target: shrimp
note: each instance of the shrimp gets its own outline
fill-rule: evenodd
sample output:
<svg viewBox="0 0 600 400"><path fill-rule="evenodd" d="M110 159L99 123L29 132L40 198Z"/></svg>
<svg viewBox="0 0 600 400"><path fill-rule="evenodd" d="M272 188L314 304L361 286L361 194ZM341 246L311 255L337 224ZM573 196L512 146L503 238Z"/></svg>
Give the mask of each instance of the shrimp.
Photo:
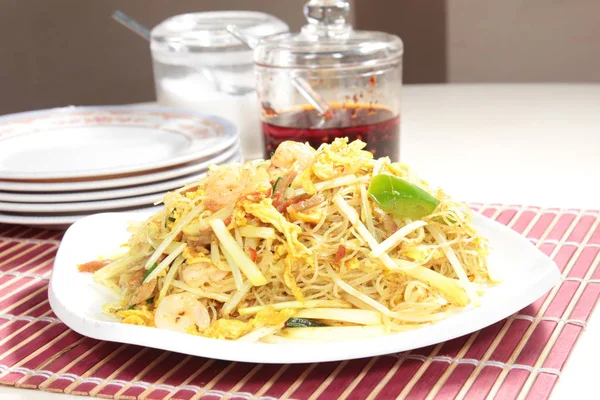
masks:
<svg viewBox="0 0 600 400"><path fill-rule="evenodd" d="M248 182L248 176L244 172L242 166L235 164L221 166L216 170L211 171L206 180L206 191L207 195L204 199L205 206L211 211L216 211L236 201L243 192Z"/></svg>
<svg viewBox="0 0 600 400"><path fill-rule="evenodd" d="M291 170L298 172L302 171L313 163L315 158L315 150L305 144L292 141L284 141L279 145L271 158L271 167L269 172L273 175L281 175L276 172L283 172Z"/></svg>
<svg viewBox="0 0 600 400"><path fill-rule="evenodd" d="M201 263L190 265L181 271L182 279L185 283L187 285L191 287L196 288L209 281L217 282L225 278L230 273L227 271L223 271L216 268L209 263L205 262L201 262Z"/></svg>
<svg viewBox="0 0 600 400"><path fill-rule="evenodd" d="M210 316L205 306L200 302L190 293L180 293L167 296L161 300L155 311L154 322L157 328L171 330L186 333L191 328L197 326L199 330L205 330L210 324Z"/></svg>
<svg viewBox="0 0 600 400"><path fill-rule="evenodd" d="M252 194L266 193L271 190L272 186L268 172L264 167L260 166L262 160L258 160L253 164L246 165L245 167L238 164L233 164L221 166L217 169L212 171L206 179L206 183L205 190L207 194L204 200L204 204L209 210L214 212L234 203L238 201L243 195Z"/></svg>

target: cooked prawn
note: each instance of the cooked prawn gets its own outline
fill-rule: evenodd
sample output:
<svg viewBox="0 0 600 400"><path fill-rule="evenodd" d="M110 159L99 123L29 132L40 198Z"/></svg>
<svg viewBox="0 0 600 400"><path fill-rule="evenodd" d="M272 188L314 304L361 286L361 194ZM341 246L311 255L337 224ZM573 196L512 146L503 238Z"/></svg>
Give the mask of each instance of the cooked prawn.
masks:
<svg viewBox="0 0 600 400"><path fill-rule="evenodd" d="M230 273L227 271L223 271L216 268L207 262L201 262L201 263L190 265L184 268L181 272L182 279L186 285L195 288L197 288L209 281L217 282L225 278Z"/></svg>
<svg viewBox="0 0 600 400"><path fill-rule="evenodd" d="M234 164L220 166L216 169L211 171L206 180L204 204L210 211L217 211L235 203L242 197L249 194L257 195L261 194L265 194L271 190L270 176L266 168L260 166L261 160L256 160L255 165L249 164L244 165Z"/></svg>
<svg viewBox="0 0 600 400"><path fill-rule="evenodd" d="M218 170L214 170L206 177L206 191L207 195L204 199L204 203L207 208L212 211L216 211L236 201L238 197L242 194L248 183L248 176L244 172L242 168L239 164L222 165Z"/></svg>
<svg viewBox="0 0 600 400"><path fill-rule="evenodd" d="M273 167L277 170L295 170L296 172L300 172L312 164L315 158L315 150L306 144L290 141L284 141L279 145L271 158L271 167Z"/></svg>
<svg viewBox="0 0 600 400"><path fill-rule="evenodd" d="M192 327L197 326L199 330L205 330L210 324L210 316L205 306L200 302L190 293L180 293L167 296L159 303L155 312L154 323L158 328L171 330L185 333Z"/></svg>

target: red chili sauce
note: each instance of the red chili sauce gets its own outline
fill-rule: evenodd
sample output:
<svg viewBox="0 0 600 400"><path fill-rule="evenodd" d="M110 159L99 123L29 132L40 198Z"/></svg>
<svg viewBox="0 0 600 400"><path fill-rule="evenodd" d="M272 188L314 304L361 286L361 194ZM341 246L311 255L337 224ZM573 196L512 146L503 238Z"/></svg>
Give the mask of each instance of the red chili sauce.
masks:
<svg viewBox="0 0 600 400"><path fill-rule="evenodd" d="M336 138L347 137L350 142L359 139L367 144L366 150L371 151L376 158L387 156L393 161L398 161L399 153L400 117L385 107L363 104L349 105L332 106L332 114L322 117L317 110L309 106L277 113L272 108L263 105L263 118L262 127L265 143L265 156L270 157L281 142L289 140L308 143L316 149L323 143L330 143Z"/></svg>

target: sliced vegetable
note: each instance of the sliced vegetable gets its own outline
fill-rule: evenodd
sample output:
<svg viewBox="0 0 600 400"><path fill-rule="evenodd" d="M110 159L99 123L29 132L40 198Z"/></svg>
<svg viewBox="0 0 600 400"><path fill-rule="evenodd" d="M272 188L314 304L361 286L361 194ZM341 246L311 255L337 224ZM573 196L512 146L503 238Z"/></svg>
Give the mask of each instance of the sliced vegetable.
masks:
<svg viewBox="0 0 600 400"><path fill-rule="evenodd" d="M267 281L263 274L253 261L245 254L243 250L238 244L227 229L223 221L219 219L214 219L209 222L210 225L221 244L226 251L231 257L232 261L237 264L237 265L242 272L250 281L255 286L259 286L267 284Z"/></svg>
<svg viewBox="0 0 600 400"><path fill-rule="evenodd" d="M354 208L352 207L338 194L334 197L333 202L337 207L341 214L347 218L356 229L360 236L369 246L372 249L376 248L379 244L360 219L358 214ZM391 259L387 253L383 253L379 258L389 270L396 270L400 269Z"/></svg>
<svg viewBox="0 0 600 400"><path fill-rule="evenodd" d="M236 291L227 301L223 304L222 311L225 316L229 316L242 300L248 293L252 287L252 284L248 281L243 284L241 289Z"/></svg>
<svg viewBox="0 0 600 400"><path fill-rule="evenodd" d="M187 285L181 281L177 280L172 281L172 286L178 288L202 298L207 298L216 300L222 303L228 300L229 296L225 294L216 292L207 292L199 288L194 288Z"/></svg>
<svg viewBox="0 0 600 400"><path fill-rule="evenodd" d="M464 289L465 289L470 301L475 305L479 305L479 297L473 288L461 263L455 253L447 242L446 238L442 231L433 226L428 226L427 228L441 247L454 270L458 278Z"/></svg>
<svg viewBox="0 0 600 400"><path fill-rule="evenodd" d="M158 264L159 263L154 263L151 268L146 271L143 276L142 281L143 283L149 275L157 268Z"/></svg>
<svg viewBox="0 0 600 400"><path fill-rule="evenodd" d="M273 239L276 237L276 233L274 229L270 227L258 227L249 225L238 227L239 232L242 237L256 238L269 239Z"/></svg>
<svg viewBox="0 0 600 400"><path fill-rule="evenodd" d="M187 224L183 229L183 233L189 236L197 236L210 229L209 222L214 219L220 219L225 221L225 225L229 225L229 222L235 206L235 204L231 204L215 212L208 217L204 218L200 218L198 222Z"/></svg>
<svg viewBox="0 0 600 400"><path fill-rule="evenodd" d="M382 314L392 318L394 318L394 313L389 308L366 295L345 282L339 278L335 277L333 279L336 285L350 295L355 297L364 303L376 310Z"/></svg>
<svg viewBox="0 0 600 400"><path fill-rule="evenodd" d="M190 222L199 214L204 210L204 205L202 204L197 206L188 213L185 217L180 219L172 228L168 235L165 237L161 243L147 261L144 268L148 269L156 263L158 259L164 252L167 247L177 236L186 225Z"/></svg>
<svg viewBox="0 0 600 400"><path fill-rule="evenodd" d="M433 288L438 290L445 295L450 300L462 307L467 305L469 302L469 298L463 287L459 283L457 280L445 276L431 269L421 266L416 266L403 271L413 278L427 283ZM405 260L397 260L397 262L401 262Z"/></svg>
<svg viewBox="0 0 600 400"><path fill-rule="evenodd" d="M356 176L352 174L332 179L332 180L317 182L319 183L314 184L315 189L315 193L318 192L343 186L351 185L358 182L359 180ZM307 193L305 189L296 189L294 193L295 196L299 196Z"/></svg>
<svg viewBox="0 0 600 400"><path fill-rule="evenodd" d="M362 216L364 220L366 226L369 231L372 235L375 231L372 213L371 208L368 201L368 197L367 190L365 185L360 185L361 203L362 207L361 210Z"/></svg>
<svg viewBox="0 0 600 400"><path fill-rule="evenodd" d="M393 248L406 238L407 235L420 228L428 224L421 220L409 223L397 231L382 242L375 248L373 248L370 254L373 257L378 257L389 250Z"/></svg>
<svg viewBox="0 0 600 400"><path fill-rule="evenodd" d="M360 235L367 243L372 250L377 248L378 244L374 237L370 233L360 220L356 211L340 196L337 194L333 201L341 212L355 227ZM403 273L416 279L421 279L418 275L421 270L416 268L417 264L401 260L401 262L394 261L388 254L384 252L378 257L390 271L402 271ZM338 278L333 278L337 285L351 295L384 314L389 316L395 318L391 311L379 303L369 298ZM439 286L440 280L436 279L432 279L428 283L437 288L444 293L448 293L448 291L443 289L444 285ZM464 300L460 300L456 297L458 303L462 304Z"/></svg>
<svg viewBox="0 0 600 400"><path fill-rule="evenodd" d="M381 174L372 178L368 191L369 195L384 211L397 216L402 216L414 219L418 219L430 214L434 211L440 202L424 190L400 178L386 174Z"/></svg>
<svg viewBox="0 0 600 400"><path fill-rule="evenodd" d="M314 320L315 319L303 318L291 317L286 321L285 326L288 327L302 328L305 327L323 327L328 326L327 324Z"/></svg>
<svg viewBox="0 0 600 400"><path fill-rule="evenodd" d="M280 212L283 211L283 207L286 202L282 200L284 200L285 194L287 190L290 186L297 175L297 172L292 171L282 177L279 177L276 181L273 186L272 195L273 203Z"/></svg>
<svg viewBox="0 0 600 400"><path fill-rule="evenodd" d="M217 241L213 240L210 245L210 251L211 261L214 266L219 269L223 271L230 271L231 267L228 264L226 259L224 263L221 259L220 253L220 247Z"/></svg>
<svg viewBox="0 0 600 400"><path fill-rule="evenodd" d="M100 282L118 274L122 272L127 266L144 258L148 254L142 253L137 254L123 257L112 262L102 268L98 270L94 273L94 280Z"/></svg>
<svg viewBox="0 0 600 400"><path fill-rule="evenodd" d="M182 243L174 249L169 255L159 262L157 266L153 265L145 274L142 283L147 282L157 277L159 273L166 269L183 251L187 245L184 243Z"/></svg>
<svg viewBox="0 0 600 400"><path fill-rule="evenodd" d="M158 300L162 300L166 295L171 284L179 268L184 261L183 256L180 256L175 259L163 281L162 287L160 290Z"/></svg>
<svg viewBox="0 0 600 400"><path fill-rule="evenodd" d="M274 194L276 190L277 186L282 179L282 177L278 177L275 181L272 187L272 194Z"/></svg>
<svg viewBox="0 0 600 400"><path fill-rule="evenodd" d="M235 284L237 290L240 291L243 286L243 282L242 275L238 266L235 262L232 257L222 245L220 245L221 252L222 252L225 258L233 277Z"/></svg>
<svg viewBox="0 0 600 400"><path fill-rule="evenodd" d="M164 254L170 254L178 248L183 242L180 242L174 241L168 245L165 249L163 253ZM158 260L160 263L160 256Z"/></svg>

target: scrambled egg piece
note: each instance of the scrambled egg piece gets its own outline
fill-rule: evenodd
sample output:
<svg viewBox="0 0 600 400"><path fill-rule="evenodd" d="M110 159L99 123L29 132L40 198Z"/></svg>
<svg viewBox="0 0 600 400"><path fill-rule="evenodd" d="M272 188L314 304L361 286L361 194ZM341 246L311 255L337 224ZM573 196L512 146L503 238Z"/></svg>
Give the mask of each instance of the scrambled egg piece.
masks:
<svg viewBox="0 0 600 400"><path fill-rule="evenodd" d="M212 260L203 253L197 252L192 249L194 248L187 247L183 249L182 255L186 261L187 264L190 265L202 263L208 263L212 265Z"/></svg>
<svg viewBox="0 0 600 400"><path fill-rule="evenodd" d="M480 255L482 256L486 256L490 254L487 241L486 239L479 237L475 237L473 240L473 244L476 248L476 252Z"/></svg>
<svg viewBox="0 0 600 400"><path fill-rule="evenodd" d="M300 301L304 301L303 291L298 287L296 281L296 277L293 275L292 270L294 266L293 261L289 256L284 259L285 268L283 278L285 284L288 288L292 290L292 293L296 299L296 300Z"/></svg>
<svg viewBox="0 0 600 400"><path fill-rule="evenodd" d="M316 193L316 188L313 182L312 181L312 170L311 168L307 168L302 171L302 172L296 179L300 184L307 194L312 195Z"/></svg>
<svg viewBox="0 0 600 400"><path fill-rule="evenodd" d="M122 318L122 323L135 325L146 326L154 326L154 313L150 311L145 306L140 309L135 309L118 311L116 314L118 317Z"/></svg>
<svg viewBox="0 0 600 400"><path fill-rule="evenodd" d="M246 212L242 209L240 208L236 208L233 213L233 220L235 224L235 226L240 227L246 226L247 224Z"/></svg>
<svg viewBox="0 0 600 400"><path fill-rule="evenodd" d="M409 172L409 167L405 164L397 162L396 163L392 163L387 165L387 169L394 175L401 178L405 178L408 176Z"/></svg>
<svg viewBox="0 0 600 400"><path fill-rule="evenodd" d="M256 327L261 327L271 325L279 325L284 323L291 317L296 313L296 310L290 309L277 310L270 306L258 312L252 320L252 324Z"/></svg>
<svg viewBox="0 0 600 400"><path fill-rule="evenodd" d="M272 199L266 198L257 203L253 203L248 201L242 201L241 204L246 213L253 215L261 220L262 222L270 224L281 233L285 235L290 254L297 256L301 253L311 253L308 249L298 241L298 236L301 231L300 227L289 222L272 204Z"/></svg>
<svg viewBox="0 0 600 400"><path fill-rule="evenodd" d="M406 257L414 261L418 262L422 262L431 256L433 260L438 260L444 256L443 252L438 248L430 249L424 248L421 246L413 246L402 249L401 254Z"/></svg>
<svg viewBox="0 0 600 400"><path fill-rule="evenodd" d="M290 317L294 315L296 311L292 309L277 310L272 307L267 307L257 313L254 318L247 322L237 320L221 318L212 323L203 333L198 332L195 326L187 332L189 333L203 336L211 338L234 340L240 338L254 329L266 326L279 325L284 324Z"/></svg>
<svg viewBox="0 0 600 400"><path fill-rule="evenodd" d="M306 213L298 211L292 208L288 208L288 216L291 221L301 221L309 223L316 224L320 222L323 216L323 210L319 209L309 211L311 212Z"/></svg>
<svg viewBox="0 0 600 400"><path fill-rule="evenodd" d="M252 324L237 320L221 318L212 323L203 333L203 336L211 338L222 339L236 339L249 332L252 328Z"/></svg>
<svg viewBox="0 0 600 400"><path fill-rule="evenodd" d="M193 200L201 196L203 196L205 195L205 191L201 188L199 187L194 190L189 190L184 193L185 197L186 197Z"/></svg>
<svg viewBox="0 0 600 400"><path fill-rule="evenodd" d="M349 269L350 270L358 269L360 266L360 262L358 259L354 258L352 258L345 263L345 267Z"/></svg>
<svg viewBox="0 0 600 400"><path fill-rule="evenodd" d="M352 174L356 172L365 164L369 163L373 157L372 153L362 150L367 144L359 140L348 143L348 138L337 138L330 144L325 144L320 147L317 153L315 161L311 169L313 174L322 180L329 180L342 175Z"/></svg>

